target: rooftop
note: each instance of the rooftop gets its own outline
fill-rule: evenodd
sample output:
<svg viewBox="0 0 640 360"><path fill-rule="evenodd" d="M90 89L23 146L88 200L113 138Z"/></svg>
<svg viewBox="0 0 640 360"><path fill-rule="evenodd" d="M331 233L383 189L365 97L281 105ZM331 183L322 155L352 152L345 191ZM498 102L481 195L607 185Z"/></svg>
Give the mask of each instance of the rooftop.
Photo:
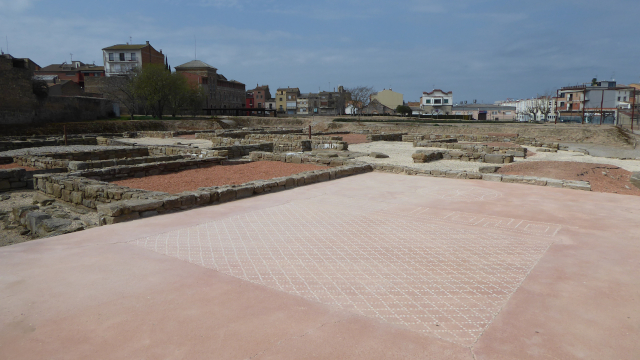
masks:
<svg viewBox="0 0 640 360"><path fill-rule="evenodd" d="M193 60L191 61L181 65L173 67L176 69L212 69L216 70L218 69L200 60Z"/></svg>

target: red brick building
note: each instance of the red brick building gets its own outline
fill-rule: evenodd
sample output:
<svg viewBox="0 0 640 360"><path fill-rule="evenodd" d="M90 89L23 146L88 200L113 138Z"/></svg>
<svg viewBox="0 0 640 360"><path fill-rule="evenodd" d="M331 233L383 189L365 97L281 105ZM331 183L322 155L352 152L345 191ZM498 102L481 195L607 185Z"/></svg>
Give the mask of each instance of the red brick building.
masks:
<svg viewBox="0 0 640 360"><path fill-rule="evenodd" d="M60 81L68 80L74 82L80 86L80 88L84 88L85 77L105 77L104 67L93 64L86 64L79 61L72 61L71 65L66 63L58 64L51 64L35 72L35 75L56 75Z"/></svg>

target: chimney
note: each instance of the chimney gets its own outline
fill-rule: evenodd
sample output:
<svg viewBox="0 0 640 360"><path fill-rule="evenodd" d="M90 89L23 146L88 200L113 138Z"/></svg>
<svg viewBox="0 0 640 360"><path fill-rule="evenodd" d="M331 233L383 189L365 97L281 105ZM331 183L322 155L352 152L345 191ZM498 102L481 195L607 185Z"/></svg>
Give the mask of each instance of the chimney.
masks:
<svg viewBox="0 0 640 360"><path fill-rule="evenodd" d="M149 41L146 41L146 45L149 45Z"/></svg>
<svg viewBox="0 0 640 360"><path fill-rule="evenodd" d="M159 53L162 54L162 49L159 49Z"/></svg>

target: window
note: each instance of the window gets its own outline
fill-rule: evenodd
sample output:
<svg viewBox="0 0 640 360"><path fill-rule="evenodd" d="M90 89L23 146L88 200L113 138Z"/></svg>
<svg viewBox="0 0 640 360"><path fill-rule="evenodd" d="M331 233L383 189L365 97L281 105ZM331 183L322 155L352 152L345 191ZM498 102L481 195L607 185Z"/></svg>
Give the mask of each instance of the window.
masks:
<svg viewBox="0 0 640 360"><path fill-rule="evenodd" d="M619 96L618 95L617 101L621 101L621 97Z"/></svg>
<svg viewBox="0 0 640 360"><path fill-rule="evenodd" d="M492 111L492 115L497 115L498 113L498 111Z"/></svg>
<svg viewBox="0 0 640 360"><path fill-rule="evenodd" d="M136 61L136 53L132 53L130 54L131 56L131 61Z"/></svg>
<svg viewBox="0 0 640 360"><path fill-rule="evenodd" d="M448 104L449 102L449 100L448 99L444 99L444 104Z"/></svg>
<svg viewBox="0 0 640 360"><path fill-rule="evenodd" d="M283 98L281 97L280 96L279 101L283 101Z"/></svg>
<svg viewBox="0 0 640 360"><path fill-rule="evenodd" d="M560 107L564 107L565 106L565 102L560 102Z"/></svg>
<svg viewBox="0 0 640 360"><path fill-rule="evenodd" d="M114 53L110 53L108 54L109 58L109 61L114 61Z"/></svg>
<svg viewBox="0 0 640 360"><path fill-rule="evenodd" d="M627 101L627 97L625 96L623 99L623 101Z"/></svg>
<svg viewBox="0 0 640 360"><path fill-rule="evenodd" d="M431 99L425 99L425 104L431 104Z"/></svg>
<svg viewBox="0 0 640 360"><path fill-rule="evenodd" d="M434 99L434 102L432 103L436 104L440 104L442 103L442 99Z"/></svg>
<svg viewBox="0 0 640 360"><path fill-rule="evenodd" d="M125 61L125 53L119 53L119 60L121 61Z"/></svg>

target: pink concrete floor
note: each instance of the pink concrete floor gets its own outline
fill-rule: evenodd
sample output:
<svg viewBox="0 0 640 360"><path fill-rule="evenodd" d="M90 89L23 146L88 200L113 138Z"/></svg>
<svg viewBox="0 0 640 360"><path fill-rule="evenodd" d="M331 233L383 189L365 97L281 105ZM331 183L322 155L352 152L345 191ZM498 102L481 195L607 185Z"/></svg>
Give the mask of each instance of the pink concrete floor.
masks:
<svg viewBox="0 0 640 360"><path fill-rule="evenodd" d="M325 359L347 358L508 359L640 359L640 197L510 184L372 173L229 203L0 248L0 359L82 358Z"/></svg>

